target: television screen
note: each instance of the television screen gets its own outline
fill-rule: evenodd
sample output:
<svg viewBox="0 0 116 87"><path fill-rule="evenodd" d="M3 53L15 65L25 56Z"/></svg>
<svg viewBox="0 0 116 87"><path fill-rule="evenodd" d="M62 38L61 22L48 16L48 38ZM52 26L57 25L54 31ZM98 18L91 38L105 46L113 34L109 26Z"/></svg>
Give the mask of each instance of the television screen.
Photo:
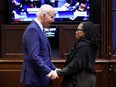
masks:
<svg viewBox="0 0 116 87"><path fill-rule="evenodd" d="M90 0L11 0L10 10L11 14L10 22L13 23L18 23L29 22L33 20L36 16L36 12L37 12L39 7L44 4L49 4L54 7L55 12L54 19L56 24L57 23L69 23L67 22L72 23L80 21L89 20L90 20L90 14L91 16L90 7Z"/></svg>
<svg viewBox="0 0 116 87"><path fill-rule="evenodd" d="M50 38L50 37L53 38L51 37L56 37L57 39L58 35L58 28L56 27L51 27L49 28L44 28L46 35L46 36Z"/></svg>
<svg viewBox="0 0 116 87"><path fill-rule="evenodd" d="M50 26L50 28L44 28L46 35L47 36L50 43L51 49L51 56L54 57L59 57L59 30L58 26Z"/></svg>

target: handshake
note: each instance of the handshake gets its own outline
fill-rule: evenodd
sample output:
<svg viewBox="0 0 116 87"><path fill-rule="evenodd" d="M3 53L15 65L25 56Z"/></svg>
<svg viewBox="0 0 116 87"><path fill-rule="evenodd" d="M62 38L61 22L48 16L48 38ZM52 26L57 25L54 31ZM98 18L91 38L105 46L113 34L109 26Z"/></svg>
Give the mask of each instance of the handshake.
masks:
<svg viewBox="0 0 116 87"><path fill-rule="evenodd" d="M52 80L60 78L59 77L57 73L57 70L62 70L60 69L56 68L58 69L55 69L55 70L51 72L50 80L51 79Z"/></svg>

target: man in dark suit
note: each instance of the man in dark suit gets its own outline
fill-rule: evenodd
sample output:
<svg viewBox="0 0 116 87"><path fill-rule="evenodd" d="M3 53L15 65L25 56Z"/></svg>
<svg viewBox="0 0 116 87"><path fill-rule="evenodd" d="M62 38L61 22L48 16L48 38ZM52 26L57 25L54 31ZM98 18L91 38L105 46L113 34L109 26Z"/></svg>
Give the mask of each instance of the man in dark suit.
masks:
<svg viewBox="0 0 116 87"><path fill-rule="evenodd" d="M55 71L57 69L55 65L51 62L51 58L50 54L51 54L49 41L48 40L46 36L43 31L45 29L43 28L48 28L53 21L54 23L54 10L50 5L44 4L39 9L37 13L37 17L31 22L24 32L22 41L23 45L23 51L24 55L23 58L23 62L21 76L20 81L28 87L47 87L49 83L50 79L50 78L53 79L59 78L58 77Z"/></svg>

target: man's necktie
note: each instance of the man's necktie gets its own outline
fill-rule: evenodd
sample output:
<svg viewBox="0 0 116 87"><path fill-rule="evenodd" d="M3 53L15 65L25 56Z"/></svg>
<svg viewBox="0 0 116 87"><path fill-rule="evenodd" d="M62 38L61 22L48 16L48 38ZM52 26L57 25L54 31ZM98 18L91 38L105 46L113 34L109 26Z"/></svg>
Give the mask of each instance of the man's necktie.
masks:
<svg viewBox="0 0 116 87"><path fill-rule="evenodd" d="M47 37L45 30L44 28L43 31L43 32L45 36L47 42L50 50L50 55L51 53L51 48L49 40Z"/></svg>

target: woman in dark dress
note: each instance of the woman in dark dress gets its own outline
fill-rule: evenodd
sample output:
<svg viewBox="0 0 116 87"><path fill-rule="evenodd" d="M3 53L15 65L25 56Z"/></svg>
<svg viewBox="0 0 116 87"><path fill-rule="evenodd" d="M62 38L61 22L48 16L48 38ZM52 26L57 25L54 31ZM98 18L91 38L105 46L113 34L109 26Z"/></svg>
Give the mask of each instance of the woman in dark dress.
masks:
<svg viewBox="0 0 116 87"><path fill-rule="evenodd" d="M81 22L78 26L76 33L76 36L77 42L67 55L67 59L65 63L65 67L62 69L57 71L57 74L60 76L64 76L63 80L61 84L61 87L95 87L96 79L95 71L94 67L97 51L101 43L101 38L97 31L96 30L94 24L92 22L88 21L89 22Z"/></svg>

